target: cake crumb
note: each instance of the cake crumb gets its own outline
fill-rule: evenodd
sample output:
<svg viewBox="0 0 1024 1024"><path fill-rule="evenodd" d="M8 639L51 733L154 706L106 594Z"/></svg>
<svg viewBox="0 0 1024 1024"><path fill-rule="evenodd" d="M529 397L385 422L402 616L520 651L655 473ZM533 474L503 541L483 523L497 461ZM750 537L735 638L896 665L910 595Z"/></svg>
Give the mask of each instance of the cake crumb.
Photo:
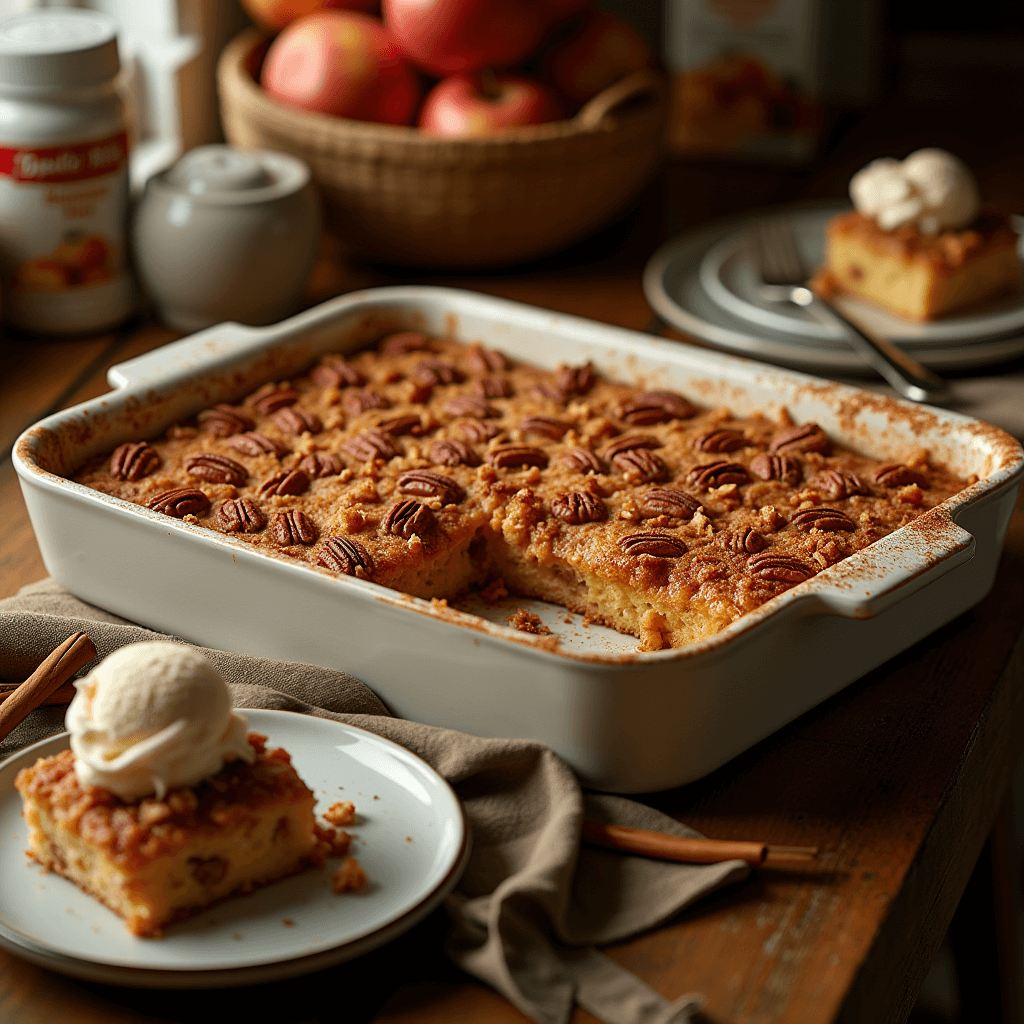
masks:
<svg viewBox="0 0 1024 1024"><path fill-rule="evenodd" d="M335 893L355 892L364 888L368 881L366 873L356 859L347 856L335 873L332 880L332 888Z"/></svg>
<svg viewBox="0 0 1024 1024"><path fill-rule="evenodd" d="M517 611L506 619L508 625L517 630L536 635L550 635L551 630L543 624L539 616L520 607Z"/></svg>
<svg viewBox="0 0 1024 1024"><path fill-rule="evenodd" d="M232 933L231 937L232 939L237 941L242 939L242 937L241 933L235 932L236 933Z"/></svg>
<svg viewBox="0 0 1024 1024"><path fill-rule="evenodd" d="M355 808L354 803L347 801L340 801L331 805L321 816L332 825L341 826L352 824L355 819Z"/></svg>
<svg viewBox="0 0 1024 1024"><path fill-rule="evenodd" d="M351 834L339 829L331 840L331 856L342 857L348 855L353 838Z"/></svg>
<svg viewBox="0 0 1024 1024"><path fill-rule="evenodd" d="M295 922L289 918L283 918L282 921L282 925L286 927L294 927Z"/></svg>
<svg viewBox="0 0 1024 1024"><path fill-rule="evenodd" d="M509 596L509 592L504 582L503 578L499 577L480 590L480 597L487 605L496 605Z"/></svg>

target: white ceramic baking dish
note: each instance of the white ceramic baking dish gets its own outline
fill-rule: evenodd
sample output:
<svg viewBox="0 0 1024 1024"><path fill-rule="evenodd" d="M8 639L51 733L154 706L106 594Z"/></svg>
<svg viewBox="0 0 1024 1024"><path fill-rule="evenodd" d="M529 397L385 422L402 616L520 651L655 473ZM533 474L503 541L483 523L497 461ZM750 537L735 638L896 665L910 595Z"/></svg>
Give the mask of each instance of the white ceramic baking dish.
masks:
<svg viewBox="0 0 1024 1024"><path fill-rule="evenodd" d="M549 743L593 786L627 793L685 784L709 772L975 604L990 589L1024 466L1021 445L998 429L946 411L913 406L785 370L472 293L425 287L397 287L351 293L270 328L220 325L111 369L112 393L50 417L25 432L16 444L14 460L44 560L52 575L82 598L140 623L208 646L346 669L372 686L398 715L489 736L528 737ZM797 421L815 420L844 443L878 457L896 457L909 446L924 445L942 463L979 481L896 533L787 592L707 641L682 649L639 654L635 641L539 602L512 601L539 612L561 642L555 650L502 624L510 609L478 609L494 621L256 550L241 542L105 495L64 479L89 457L130 439L153 435L214 402L235 400L263 381L294 373L323 351L356 349L390 330L409 326L478 341L544 367L590 360L611 378L677 389L703 405L728 405L740 415L784 403Z"/></svg>

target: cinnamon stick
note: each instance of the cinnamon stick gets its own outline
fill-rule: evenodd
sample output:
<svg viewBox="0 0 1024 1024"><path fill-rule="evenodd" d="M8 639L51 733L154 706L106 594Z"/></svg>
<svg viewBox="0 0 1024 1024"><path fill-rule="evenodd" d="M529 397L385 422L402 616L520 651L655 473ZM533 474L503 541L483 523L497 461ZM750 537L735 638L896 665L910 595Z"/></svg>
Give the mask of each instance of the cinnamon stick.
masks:
<svg viewBox="0 0 1024 1024"><path fill-rule="evenodd" d="M27 680L17 687L0 705L0 741L4 738L33 710L42 704L50 697L80 669L97 655L94 644L85 633L77 632L66 640L46 658Z"/></svg>
<svg viewBox="0 0 1024 1024"><path fill-rule="evenodd" d="M68 704L74 697L77 691L73 683L69 681L60 686L42 701L40 706L47 705ZM0 687L0 705L24 684L1 682Z"/></svg>
<svg viewBox="0 0 1024 1024"><path fill-rule="evenodd" d="M716 863L728 860L739 859L755 865L778 866L809 862L816 858L819 852L817 847L784 847L749 841L732 841L682 837L651 831L589 821L583 821L583 837L591 843L613 849L668 860L692 863Z"/></svg>

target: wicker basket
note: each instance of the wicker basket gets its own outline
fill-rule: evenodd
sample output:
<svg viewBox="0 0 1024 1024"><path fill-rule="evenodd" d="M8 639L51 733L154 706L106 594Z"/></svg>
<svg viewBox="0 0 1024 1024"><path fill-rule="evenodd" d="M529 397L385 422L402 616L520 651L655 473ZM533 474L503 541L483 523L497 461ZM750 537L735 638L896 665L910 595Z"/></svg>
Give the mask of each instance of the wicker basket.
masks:
<svg viewBox="0 0 1024 1024"><path fill-rule="evenodd" d="M409 128L342 119L286 107L269 99L255 82L269 39L253 29L232 40L219 59L218 76L223 127L228 141L238 147L282 150L308 162L323 195L328 224L353 254L367 259L427 267L474 268L516 263L557 250L588 235L621 211L654 171L662 148L667 89L661 76L648 70L627 77L594 98L571 120L509 130L485 139L441 141Z"/></svg>

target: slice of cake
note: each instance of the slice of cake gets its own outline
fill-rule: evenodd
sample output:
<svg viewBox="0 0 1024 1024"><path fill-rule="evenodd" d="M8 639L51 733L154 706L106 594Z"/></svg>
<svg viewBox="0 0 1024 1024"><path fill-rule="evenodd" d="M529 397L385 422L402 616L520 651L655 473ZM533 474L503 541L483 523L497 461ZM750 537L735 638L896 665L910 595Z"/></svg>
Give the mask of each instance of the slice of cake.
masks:
<svg viewBox="0 0 1024 1024"><path fill-rule="evenodd" d="M72 748L21 771L14 782L24 801L23 813L29 828L29 857L70 880L124 918L130 931L139 936L158 936L165 927L233 893L242 893L323 862L331 848L319 836L314 817L315 796L299 777L284 749L267 750L264 737L247 731L244 717L231 709L228 689L222 678L197 652L178 643L145 643L121 648L81 681L67 716Z"/></svg>
<svg viewBox="0 0 1024 1024"><path fill-rule="evenodd" d="M1005 216L981 212L976 185L969 169L952 155L940 150L920 150L902 162L886 159L875 161L852 178L850 192L856 211L834 217L827 229L825 266L814 284L822 292L848 292L909 320L928 321L979 305L1020 287L1021 273L1016 234Z"/></svg>

